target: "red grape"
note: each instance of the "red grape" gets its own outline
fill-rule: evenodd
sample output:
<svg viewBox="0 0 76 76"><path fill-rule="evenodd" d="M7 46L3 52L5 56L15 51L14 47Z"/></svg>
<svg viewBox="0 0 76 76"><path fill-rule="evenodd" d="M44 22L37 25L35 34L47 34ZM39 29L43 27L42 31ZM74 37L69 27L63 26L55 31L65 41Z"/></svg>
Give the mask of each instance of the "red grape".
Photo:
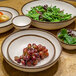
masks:
<svg viewBox="0 0 76 76"><path fill-rule="evenodd" d="M42 50L46 49L46 47L44 46L42 46Z"/></svg>
<svg viewBox="0 0 76 76"><path fill-rule="evenodd" d="M21 61L21 59L17 56L15 56L14 60L15 58L15 62L16 60L19 64Z"/></svg>
<svg viewBox="0 0 76 76"><path fill-rule="evenodd" d="M33 48L36 49L39 47L35 44L33 44Z"/></svg>
<svg viewBox="0 0 76 76"><path fill-rule="evenodd" d="M50 55L49 54L47 51L45 54L46 57Z"/></svg>
<svg viewBox="0 0 76 76"><path fill-rule="evenodd" d="M32 45L30 44L29 43L27 47L23 49L23 55L19 56L21 57L15 56L15 61L18 63L22 63L22 65L27 66L25 65L30 66L35 65L41 60L49 56L48 50L44 45L43 47L40 43L38 46L34 43Z"/></svg>
<svg viewBox="0 0 76 76"><path fill-rule="evenodd" d="M34 56L32 56L32 60L36 60L36 57Z"/></svg>
<svg viewBox="0 0 76 76"><path fill-rule="evenodd" d="M26 57L26 61L30 60L30 56L28 54Z"/></svg>
<svg viewBox="0 0 76 76"><path fill-rule="evenodd" d="M33 65L36 65L38 62L38 60L35 60L33 63Z"/></svg>
<svg viewBox="0 0 76 76"><path fill-rule="evenodd" d="M24 55L22 55L21 54L20 59L23 59Z"/></svg>
<svg viewBox="0 0 76 76"><path fill-rule="evenodd" d="M40 50L39 55L42 56L43 54L42 50L41 52Z"/></svg>
<svg viewBox="0 0 76 76"><path fill-rule="evenodd" d="M41 51L42 51L42 45L40 43L38 46L38 50Z"/></svg>
<svg viewBox="0 0 76 76"><path fill-rule="evenodd" d="M48 50L49 49L44 49L43 51L45 54Z"/></svg>
<svg viewBox="0 0 76 76"><path fill-rule="evenodd" d="M39 57L39 53L34 53L34 57L35 56L38 58Z"/></svg>
<svg viewBox="0 0 76 76"><path fill-rule="evenodd" d="M22 65L26 65L24 60L21 60Z"/></svg>
<svg viewBox="0 0 76 76"><path fill-rule="evenodd" d="M34 52L37 53L38 51L39 50L35 49Z"/></svg>
<svg viewBox="0 0 76 76"><path fill-rule="evenodd" d="M29 62L28 60L27 65L30 66L32 65L30 60Z"/></svg>
<svg viewBox="0 0 76 76"><path fill-rule="evenodd" d="M28 48L31 48L31 44L28 44Z"/></svg>
<svg viewBox="0 0 76 76"><path fill-rule="evenodd" d="M26 54L28 50L26 49L28 48L24 48L23 50L24 56Z"/></svg>

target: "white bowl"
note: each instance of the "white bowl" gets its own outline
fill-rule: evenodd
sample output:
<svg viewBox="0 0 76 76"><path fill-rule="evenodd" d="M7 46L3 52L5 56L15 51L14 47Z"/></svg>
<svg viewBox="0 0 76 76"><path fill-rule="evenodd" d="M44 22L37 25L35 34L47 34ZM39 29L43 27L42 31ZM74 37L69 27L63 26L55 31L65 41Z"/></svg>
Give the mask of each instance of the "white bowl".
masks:
<svg viewBox="0 0 76 76"><path fill-rule="evenodd" d="M19 70L27 72L35 72L42 71L49 68L57 62L61 54L62 48L59 42L55 36L51 33L43 30L37 29L32 28L32 29L25 30L21 30L12 34L5 39L1 47L2 54L7 63L11 65L13 67ZM35 68L31 70L32 69L22 68L18 67L18 66L11 62L11 61L8 56L7 51L8 46L11 41L16 38L24 35L30 35L31 34L38 35L44 37L52 42L54 46L56 51L55 54L54 58L51 63L48 63L50 64L46 66L46 67L38 69Z"/></svg>
<svg viewBox="0 0 76 76"><path fill-rule="evenodd" d="M42 6L47 4L49 6L56 6L62 10L64 9L64 13L67 13L72 14L72 18L68 20L59 22L43 22L35 20L32 19L32 25L39 28L50 30L54 30L62 28L67 26L73 22L74 20L75 22L76 16L76 8L72 5L68 3L62 1L48 0L41 0L43 1L40 0L38 1L33 1L28 3L24 5L23 4L22 11L22 12L25 16L31 8L32 7L39 6L37 5L42 5Z"/></svg>
<svg viewBox="0 0 76 76"><path fill-rule="evenodd" d="M3 23L0 23L0 33L4 33L4 32L8 31L13 28L12 21L12 20L14 17L19 15L18 11L13 8L9 7L0 7L0 10L7 11L11 13L12 14L12 18L10 20Z"/></svg>
<svg viewBox="0 0 76 76"><path fill-rule="evenodd" d="M64 43L61 39L58 38L61 43L62 47L68 50L75 50L76 48L76 44L68 44ZM76 30L72 30L71 28L73 34L76 36ZM58 31L57 36L60 34L60 31Z"/></svg>
<svg viewBox="0 0 76 76"><path fill-rule="evenodd" d="M12 62L13 63L17 65L18 67L22 67L26 69L27 68L28 68L31 69L29 68L33 69L34 68L39 69L45 67L50 63L51 63L51 62L53 59L55 55L55 48L53 44L52 44L50 40L49 40L44 37L38 35L30 34L31 35L27 34L29 35L25 35L18 37L11 41L9 45L8 44L8 48L7 53L9 58ZM38 44L36 45L40 44L44 46L46 46L46 47L48 50L49 56L46 58L42 60L35 66L29 66L31 67L20 65L22 64L18 64L14 59L15 56L21 56L23 53L23 48L24 50L25 46L26 48L29 43L33 44L34 43Z"/></svg>
<svg viewBox="0 0 76 76"><path fill-rule="evenodd" d="M13 23L15 28L18 29L26 29L30 27L32 21L29 17L21 15L22 16L15 16L17 17L13 18L12 23Z"/></svg>

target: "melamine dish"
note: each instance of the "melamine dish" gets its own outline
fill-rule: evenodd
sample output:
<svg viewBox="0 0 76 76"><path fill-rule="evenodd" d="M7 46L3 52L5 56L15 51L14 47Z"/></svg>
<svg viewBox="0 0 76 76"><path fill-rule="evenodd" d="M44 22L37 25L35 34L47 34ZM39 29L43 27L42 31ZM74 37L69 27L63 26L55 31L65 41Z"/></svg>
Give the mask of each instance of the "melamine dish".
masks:
<svg viewBox="0 0 76 76"><path fill-rule="evenodd" d="M58 39L61 43L62 47L68 50L75 50L76 48L76 44L68 44L64 43L61 39L58 38ZM76 36L76 31L71 29L73 34ZM57 36L57 38L60 33L60 31L58 31Z"/></svg>
<svg viewBox="0 0 76 76"><path fill-rule="evenodd" d="M15 16L17 17L13 18L12 23L13 23L15 28L18 29L26 29L30 27L32 21L29 17L21 15L19 16Z"/></svg>
<svg viewBox="0 0 76 76"><path fill-rule="evenodd" d="M12 18L10 19L11 20L3 23L0 23L0 33L3 33L13 28L14 27L10 24L12 24L12 20L14 17L19 15L18 11L13 8L9 7L2 7L4 6L0 7L0 10L7 11L11 13L12 14Z"/></svg>
<svg viewBox="0 0 76 76"><path fill-rule="evenodd" d="M74 21L75 21L76 17L76 13L74 12L76 12L76 8L72 5L68 3L61 1L50 0L46 0L42 1L44 0L40 1L41 0L37 1L33 1L28 3L24 5L23 4L22 11L22 12L25 16L31 8L32 7L34 7L40 5L46 5L47 4L49 6L56 6L62 10L64 10L64 13L72 14L72 18L68 20L59 22L43 22L35 20L32 19L32 25L39 28L50 30L54 30L59 29L65 27L69 25Z"/></svg>
<svg viewBox="0 0 76 76"><path fill-rule="evenodd" d="M3 15L6 15L10 18L8 20L1 22L0 21L0 25L1 27L3 23L10 22L10 20L11 20L13 15L12 14L12 13L7 11L1 10L0 11L1 13L2 11Z"/></svg>
<svg viewBox="0 0 76 76"><path fill-rule="evenodd" d="M38 68L39 69L46 66L47 65L49 64L47 63L51 63L55 55L55 48L51 41L47 39L44 37L37 35L32 34L28 34L26 35L25 35L18 37L11 41L9 45L8 46L7 52L9 59L15 64L19 66L17 67L22 67L26 69L29 68L29 69L32 68L30 69L36 68L37 69ZM32 44L35 43L38 45L39 44L46 46L48 50L49 56L46 58L40 61L37 65L28 67L29 66L24 66L20 64L17 63L14 59L15 56L21 56L23 52L22 50L30 43Z"/></svg>
<svg viewBox="0 0 76 76"><path fill-rule="evenodd" d="M7 63L11 65L13 67L19 70L27 72L36 72L44 70L51 67L53 65L57 62L61 54L62 48L59 42L55 36L53 34L43 30L31 28L32 29L25 30L21 30L14 33L7 37L4 41L1 48L3 56ZM9 43L14 39L21 36L26 35L30 35L28 34L32 34L41 36L46 38L47 39L51 41L54 46L56 51L55 54L54 58L51 63L50 63L45 67L39 69L38 67L38 69L34 68L35 69L31 69L27 68L29 69L25 68L21 68L16 65L14 65L8 57L7 50Z"/></svg>

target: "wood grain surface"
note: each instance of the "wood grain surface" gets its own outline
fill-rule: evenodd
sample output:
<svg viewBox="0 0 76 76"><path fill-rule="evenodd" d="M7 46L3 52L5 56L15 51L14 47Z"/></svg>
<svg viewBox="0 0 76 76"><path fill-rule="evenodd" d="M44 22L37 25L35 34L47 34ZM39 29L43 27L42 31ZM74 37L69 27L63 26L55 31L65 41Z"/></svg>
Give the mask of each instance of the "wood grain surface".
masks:
<svg viewBox="0 0 76 76"><path fill-rule="evenodd" d="M0 35L0 76L76 76L76 50L71 51L63 49L62 53L59 60L55 65L48 69L44 71L36 73L32 73L22 72L11 67L11 66L7 64L5 60L3 58L1 52L1 45L4 39L13 32L15 31L14 27L13 29L5 33L1 34ZM26 3L31 1L33 0L3 0L5 1L0 1L0 6L7 6L12 7L19 11L20 15L21 13L21 7ZM67 27L65 28L68 28L75 29L76 31L76 21L74 22ZM70 3L74 5L75 7L76 5L76 4L75 0L63 0ZM51 32L56 35L56 34L58 30L54 31L49 31Z"/></svg>

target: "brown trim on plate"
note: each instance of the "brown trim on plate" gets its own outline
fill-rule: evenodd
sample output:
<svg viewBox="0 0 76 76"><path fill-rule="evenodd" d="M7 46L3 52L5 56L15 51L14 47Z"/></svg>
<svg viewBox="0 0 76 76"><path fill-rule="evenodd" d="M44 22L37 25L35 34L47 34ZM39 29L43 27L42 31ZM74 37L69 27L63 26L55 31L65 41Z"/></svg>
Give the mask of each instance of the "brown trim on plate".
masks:
<svg viewBox="0 0 76 76"><path fill-rule="evenodd" d="M15 9L11 7L5 6L0 6L0 8L10 8L16 11L18 14L19 16L19 12ZM1 27L0 28L3 28L11 25L12 23L9 24L9 25ZM4 11L5 11L5 10L4 9ZM13 15L13 14L12 13L12 15Z"/></svg>
<svg viewBox="0 0 76 76"><path fill-rule="evenodd" d="M5 60L12 65L13 65L12 62L11 62L8 60L6 58L3 53L2 48L4 43L6 39L10 37L12 35L21 31L32 30L42 31L49 34L50 35L51 34L53 36L59 41L57 37L53 34L50 32L40 29L32 28L27 29L25 30L26 29L19 30L11 34L7 37L6 38L3 42L1 46L1 52ZM61 49L60 55L59 55L57 59L50 64L49 65L55 64L53 63L58 60L62 52L62 50L61 43L59 42ZM28 69L30 69L29 67ZM25 69L26 69L26 68L25 67Z"/></svg>
<svg viewBox="0 0 76 76"><path fill-rule="evenodd" d="M60 29L57 33L57 37L60 42L66 45L72 46L76 46L76 44L69 44L63 42L65 41L62 41L62 40L58 38L58 34L59 34L61 30ZM72 30L71 28L71 30L76 32L76 30ZM67 28L67 30L68 30L68 29Z"/></svg>
<svg viewBox="0 0 76 76"><path fill-rule="evenodd" d="M14 26L19 27L25 27L29 25L31 25L32 21L32 19L30 17L23 15L19 15L19 16L15 16L12 20L12 24L13 22ZM14 24L13 20L17 17L21 17L20 16L27 17L31 20L31 22L27 25L21 26L17 26L19 25Z"/></svg>
<svg viewBox="0 0 76 76"><path fill-rule="evenodd" d="M36 69L45 67L49 64L48 63L50 64L54 58L56 50L55 52L55 48L52 42L46 38L38 35L30 34L26 34L28 35L23 35L16 38L12 40L9 44L7 48L7 53L9 58L12 62L12 63L21 68L30 68L34 69L35 68ZM54 54L52 58L53 59L49 59L51 60L47 63L43 65L34 67L29 67L21 65L20 65L11 59L10 55L9 54L9 50L8 50L10 46L12 43L13 42L16 40L22 38L20 37L24 37L25 36L33 36L40 37L50 42L50 45L51 43L54 49Z"/></svg>
<svg viewBox="0 0 76 76"><path fill-rule="evenodd" d="M47 69L53 66L59 59L57 59L54 63L49 65L49 66L43 68L35 69L33 70L34 69L30 69L32 70L34 71L29 71L29 69L24 68L20 68L14 65L13 65L6 60L5 61L11 66L16 69L21 71L28 72L39 72ZM44 69L42 70L39 69ZM21 69L22 69L23 70L21 70Z"/></svg>
<svg viewBox="0 0 76 76"><path fill-rule="evenodd" d="M31 18L32 20L33 21L41 23L46 23L50 24L51 23L51 24L60 23L66 22L72 20L76 18L76 16L68 20L58 22L45 22L34 20ZM37 0L36 1L32 1L27 3L22 6L21 11L23 15L25 15L22 10L24 6L32 2L34 2L39 1ZM63 1L58 1L60 2L64 2L71 5L76 8L75 6L70 3Z"/></svg>
<svg viewBox="0 0 76 76"><path fill-rule="evenodd" d="M7 22L11 20L13 16L11 12L3 10L0 10L0 12L3 11L2 13L5 12L7 12L11 14L11 16L7 21L1 22L0 23L1 24Z"/></svg>

